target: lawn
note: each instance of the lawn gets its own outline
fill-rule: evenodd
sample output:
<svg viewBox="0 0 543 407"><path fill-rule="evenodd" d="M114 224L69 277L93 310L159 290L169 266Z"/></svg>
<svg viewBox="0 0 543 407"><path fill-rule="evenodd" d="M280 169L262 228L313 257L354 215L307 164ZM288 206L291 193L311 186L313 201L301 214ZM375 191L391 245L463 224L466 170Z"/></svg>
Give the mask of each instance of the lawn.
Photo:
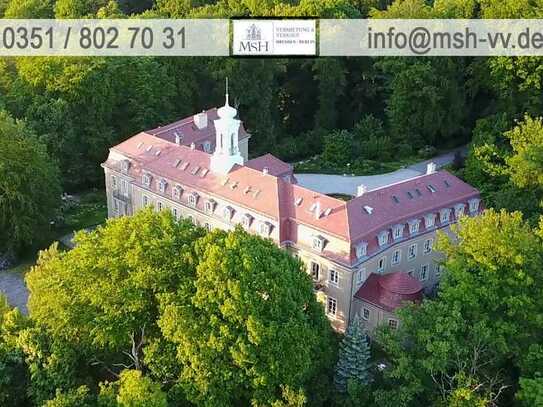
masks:
<svg viewBox="0 0 543 407"><path fill-rule="evenodd" d="M356 176L369 175L376 175L391 172L405 167L423 160L423 158L417 156L414 156L403 159L386 162L371 160L358 160L354 163L341 166L326 162L319 157L315 157L311 159L295 164L295 172L300 173L317 173L339 175L347 174Z"/></svg>
<svg viewBox="0 0 543 407"><path fill-rule="evenodd" d="M63 205L61 218L62 220L56 229L60 237L68 233L98 225L104 223L107 218L107 205L105 191L94 190L75 195L65 201Z"/></svg>

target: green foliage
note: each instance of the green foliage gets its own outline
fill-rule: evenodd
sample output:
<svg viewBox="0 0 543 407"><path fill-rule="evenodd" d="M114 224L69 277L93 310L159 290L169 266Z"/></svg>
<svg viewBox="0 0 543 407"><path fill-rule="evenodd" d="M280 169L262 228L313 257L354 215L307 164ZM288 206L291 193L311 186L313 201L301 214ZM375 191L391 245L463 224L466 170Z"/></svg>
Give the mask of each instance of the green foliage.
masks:
<svg viewBox="0 0 543 407"><path fill-rule="evenodd" d="M537 377L533 379L524 378L520 378L520 389L517 394L517 398L521 403L521 405L527 407L543 405L543 378Z"/></svg>
<svg viewBox="0 0 543 407"><path fill-rule="evenodd" d="M167 407L167 401L165 393L160 388L160 386L147 377L143 376L141 371L137 370L123 370L118 381L111 383L102 384L100 387L100 393L97 404L101 407Z"/></svg>
<svg viewBox="0 0 543 407"><path fill-rule="evenodd" d="M446 254L445 273L437 299L425 301L420 307L409 307L399 311L402 322L396 334L385 329L380 338L392 365L385 373L385 386L375 392L376 401L385 405L437 405L454 401L455 405L467 405L474 400L496 400L506 396L515 377L517 369L533 375L531 360L539 357L543 317L543 304L538 293L543 287L543 277L539 271L543 255L542 239L523 221L520 213L497 212L488 209L482 216L462 219L456 231L459 239L449 240L443 234L437 248Z"/></svg>
<svg viewBox="0 0 543 407"><path fill-rule="evenodd" d="M342 131L335 131L325 137L324 142L324 148L322 158L323 159L328 162L339 165L344 165L350 162L352 158L352 153L353 139L351 134L344 130Z"/></svg>
<svg viewBox="0 0 543 407"><path fill-rule="evenodd" d="M24 19L39 18L45 19L48 18L53 18L53 3L49 0L7 0L3 6L0 4L0 16L2 15L2 6L4 9L4 18Z"/></svg>
<svg viewBox="0 0 543 407"><path fill-rule="evenodd" d="M75 389L72 389L66 392L57 391L55 398L48 401L42 407L92 407L96 405L94 398L90 393L89 388L85 386L81 386Z"/></svg>
<svg viewBox="0 0 543 407"><path fill-rule="evenodd" d="M339 352L339 359L335 371L334 382L339 391L343 393L347 392L349 384L367 385L370 381L369 369L370 351L362 321L357 314L351 322L342 341Z"/></svg>
<svg viewBox="0 0 543 407"><path fill-rule="evenodd" d="M177 344L176 355L183 368L181 377L188 399L200 405L217 406L254 403L258 405L269 404L277 400L281 385L297 390L330 363L332 355L330 328L320 304L316 301L309 278L302 270L301 263L269 241L263 240L238 229L232 232L213 231L196 243L196 255L199 261L193 283L180 288L176 294L163 297L163 314L159 322L165 338Z"/></svg>
<svg viewBox="0 0 543 407"><path fill-rule="evenodd" d="M0 253L20 250L23 247L38 243L47 231L60 201L60 190L58 169L48 156L43 146L36 138L25 122L12 119L6 112L0 110L0 172L2 176L0 180L0 239Z"/></svg>

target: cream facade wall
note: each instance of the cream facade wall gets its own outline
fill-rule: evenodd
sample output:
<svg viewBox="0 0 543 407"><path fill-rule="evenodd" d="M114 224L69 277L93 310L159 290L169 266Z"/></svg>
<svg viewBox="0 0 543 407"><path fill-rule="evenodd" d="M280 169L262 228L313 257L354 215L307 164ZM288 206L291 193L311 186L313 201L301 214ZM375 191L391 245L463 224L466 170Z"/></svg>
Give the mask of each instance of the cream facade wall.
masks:
<svg viewBox="0 0 543 407"><path fill-rule="evenodd" d="M396 326L399 327L400 321L398 317L393 313L384 310L369 303L356 299L353 300L352 312L353 318L356 314L360 317L367 332L370 336L379 325L389 325L391 320L395 321Z"/></svg>

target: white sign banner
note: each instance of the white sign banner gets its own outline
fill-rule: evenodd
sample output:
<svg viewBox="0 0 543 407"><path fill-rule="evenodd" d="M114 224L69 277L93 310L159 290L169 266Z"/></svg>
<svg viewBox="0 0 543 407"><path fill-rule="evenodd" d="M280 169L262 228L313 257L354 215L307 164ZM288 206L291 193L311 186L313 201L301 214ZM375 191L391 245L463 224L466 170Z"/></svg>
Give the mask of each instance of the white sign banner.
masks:
<svg viewBox="0 0 543 407"><path fill-rule="evenodd" d="M304 56L315 56L317 49L316 20L296 19L273 20L269 19L252 19L242 20L232 19L233 35L232 54L239 56L293 56L297 55Z"/></svg>
<svg viewBox="0 0 543 407"><path fill-rule="evenodd" d="M322 19L320 23L320 56L500 56L543 56L543 20L539 19L496 20L464 19L377 19L365 20L359 19L341 20Z"/></svg>
<svg viewBox="0 0 543 407"><path fill-rule="evenodd" d="M223 19L92 19L66 20L41 19L0 19L0 56L229 56L229 20Z"/></svg>

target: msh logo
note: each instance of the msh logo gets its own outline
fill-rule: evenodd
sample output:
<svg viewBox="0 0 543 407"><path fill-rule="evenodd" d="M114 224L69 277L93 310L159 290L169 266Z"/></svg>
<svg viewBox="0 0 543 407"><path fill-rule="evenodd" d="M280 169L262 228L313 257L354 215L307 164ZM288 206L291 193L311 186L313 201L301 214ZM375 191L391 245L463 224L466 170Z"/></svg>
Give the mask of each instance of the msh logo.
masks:
<svg viewBox="0 0 543 407"><path fill-rule="evenodd" d="M254 55L271 54L273 46L273 24L271 21L257 20L233 20L234 36L233 46L232 48L234 55Z"/></svg>
<svg viewBox="0 0 543 407"><path fill-rule="evenodd" d="M262 36L262 29L255 24L251 24L246 30L245 41L239 41L239 53L266 53L270 51L270 41L264 40Z"/></svg>

